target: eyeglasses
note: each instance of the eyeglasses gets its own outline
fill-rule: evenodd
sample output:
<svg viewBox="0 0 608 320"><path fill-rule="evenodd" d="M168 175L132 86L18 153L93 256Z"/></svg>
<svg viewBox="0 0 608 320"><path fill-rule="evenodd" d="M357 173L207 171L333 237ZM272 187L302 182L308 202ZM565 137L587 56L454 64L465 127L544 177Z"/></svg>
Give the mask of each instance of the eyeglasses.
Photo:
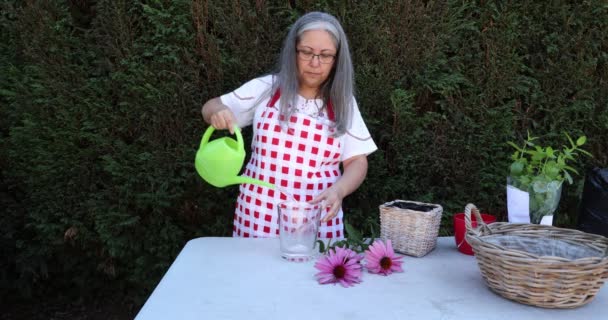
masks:
<svg viewBox="0 0 608 320"><path fill-rule="evenodd" d="M318 57L320 63L325 64L329 64L333 62L335 58L335 55L320 53L322 54L314 54L313 52L304 50L296 50L299 58L306 61L309 61L314 59L314 57Z"/></svg>

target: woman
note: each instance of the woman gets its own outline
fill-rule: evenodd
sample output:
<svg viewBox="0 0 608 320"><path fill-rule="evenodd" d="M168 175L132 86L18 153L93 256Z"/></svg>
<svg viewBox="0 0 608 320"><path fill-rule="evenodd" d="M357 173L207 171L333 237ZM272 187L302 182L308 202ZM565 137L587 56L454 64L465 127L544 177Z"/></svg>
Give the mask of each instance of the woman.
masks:
<svg viewBox="0 0 608 320"><path fill-rule="evenodd" d="M241 127L253 124L253 136L251 158L243 174L275 184L280 190L290 194L297 200L323 204L325 211L319 229L319 238L344 238L342 200L360 186L367 173L367 155L377 149L363 121L353 94L353 69L346 36L338 20L327 13L311 12L298 19L290 30L283 46L277 73L253 79L232 92L210 100L202 107L203 119L217 129L228 129L232 134L234 125ZM233 236L252 237L276 237L278 233L276 205L287 198L286 194L262 186L241 184L234 219ZM344 172L340 174L340 162Z"/></svg>

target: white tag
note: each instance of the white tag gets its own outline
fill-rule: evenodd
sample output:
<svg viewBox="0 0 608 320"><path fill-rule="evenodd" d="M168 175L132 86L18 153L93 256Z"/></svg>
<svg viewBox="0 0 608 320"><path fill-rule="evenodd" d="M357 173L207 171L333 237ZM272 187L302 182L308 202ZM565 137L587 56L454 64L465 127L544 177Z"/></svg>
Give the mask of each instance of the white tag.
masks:
<svg viewBox="0 0 608 320"><path fill-rule="evenodd" d="M508 221L512 223L530 223L529 206L529 193L521 190L510 185L507 185L507 199Z"/></svg>
<svg viewBox="0 0 608 320"><path fill-rule="evenodd" d="M553 215L546 215L544 216L543 216L540 222L540 225L550 225L551 227L553 219Z"/></svg>

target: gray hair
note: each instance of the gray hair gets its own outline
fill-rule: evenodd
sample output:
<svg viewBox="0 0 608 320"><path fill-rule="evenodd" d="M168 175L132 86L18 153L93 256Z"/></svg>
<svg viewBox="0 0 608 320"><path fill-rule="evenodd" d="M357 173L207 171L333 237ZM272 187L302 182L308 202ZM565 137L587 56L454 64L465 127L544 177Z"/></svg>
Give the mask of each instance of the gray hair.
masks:
<svg viewBox="0 0 608 320"><path fill-rule="evenodd" d="M329 14L320 12L310 12L299 18L292 26L286 38L282 49L278 69L277 78L272 87L272 93L280 88L281 96L279 107L280 113L284 116L283 121L287 122L296 110L290 106L295 106L297 99L299 86L298 82L297 57L296 46L303 32L311 30L325 30L332 36L337 52L332 71L320 90L326 108L327 102L331 101L335 118L335 137L344 134L351 123L354 94L354 73L347 38L342 27L336 18Z"/></svg>

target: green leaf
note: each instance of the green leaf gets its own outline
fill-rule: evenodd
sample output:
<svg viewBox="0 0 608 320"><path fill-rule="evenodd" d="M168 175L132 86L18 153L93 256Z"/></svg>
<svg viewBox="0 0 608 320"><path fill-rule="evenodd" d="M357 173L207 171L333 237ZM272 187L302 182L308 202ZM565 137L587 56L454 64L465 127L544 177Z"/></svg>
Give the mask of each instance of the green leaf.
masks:
<svg viewBox="0 0 608 320"><path fill-rule="evenodd" d="M586 142L586 136L582 136L577 139L576 144L577 146L581 146L585 144Z"/></svg>
<svg viewBox="0 0 608 320"><path fill-rule="evenodd" d="M557 165L558 164L554 161L548 161L545 166L545 172L547 175L551 180L555 180L559 175L561 170Z"/></svg>
<svg viewBox="0 0 608 320"><path fill-rule="evenodd" d="M321 240L317 240L316 243L317 243L319 247L319 251L320 253L324 253L325 251L325 243ZM331 242L331 239L330 240Z"/></svg>
<svg viewBox="0 0 608 320"><path fill-rule="evenodd" d="M528 138L527 136L527 140L529 141L532 141L538 139L538 137L535 137L531 136L529 130L527 133Z"/></svg>
<svg viewBox="0 0 608 320"><path fill-rule="evenodd" d="M578 151L588 156L593 158L593 155L585 150L581 149L578 149Z"/></svg>
<svg viewBox="0 0 608 320"><path fill-rule="evenodd" d="M573 180L570 174L566 171L564 171L564 175L569 184L572 184L573 182Z"/></svg>
<svg viewBox="0 0 608 320"><path fill-rule="evenodd" d="M566 133L564 133L571 145L572 146L574 147L575 145L573 141L570 136Z"/></svg>
<svg viewBox="0 0 608 320"><path fill-rule="evenodd" d="M544 152L533 152L532 155L532 160L535 161L540 161L544 159L545 157L545 156Z"/></svg>
<svg viewBox="0 0 608 320"><path fill-rule="evenodd" d="M517 176L521 174L523 170L524 166L525 165L521 162L517 161L518 162L513 162L510 167L510 174L513 176Z"/></svg>
<svg viewBox="0 0 608 320"><path fill-rule="evenodd" d="M0 89L0 94L1 96L10 97L15 97L17 94L15 92L8 90L4 89Z"/></svg>
<svg viewBox="0 0 608 320"><path fill-rule="evenodd" d="M564 169L571 171L577 174L579 174L578 171L573 168L569 166L564 166Z"/></svg>
<svg viewBox="0 0 608 320"><path fill-rule="evenodd" d="M362 237L359 231L358 231L345 221L344 224L347 235L348 238L357 241L361 241L362 239Z"/></svg>
<svg viewBox="0 0 608 320"><path fill-rule="evenodd" d="M508 141L507 144L508 144L520 152L521 152L525 151L514 143L510 141Z"/></svg>
<svg viewBox="0 0 608 320"><path fill-rule="evenodd" d="M374 228L374 225L372 224L369 225L370 228L370 232L371 236L370 241L374 241L373 240L376 236L376 232Z"/></svg>

